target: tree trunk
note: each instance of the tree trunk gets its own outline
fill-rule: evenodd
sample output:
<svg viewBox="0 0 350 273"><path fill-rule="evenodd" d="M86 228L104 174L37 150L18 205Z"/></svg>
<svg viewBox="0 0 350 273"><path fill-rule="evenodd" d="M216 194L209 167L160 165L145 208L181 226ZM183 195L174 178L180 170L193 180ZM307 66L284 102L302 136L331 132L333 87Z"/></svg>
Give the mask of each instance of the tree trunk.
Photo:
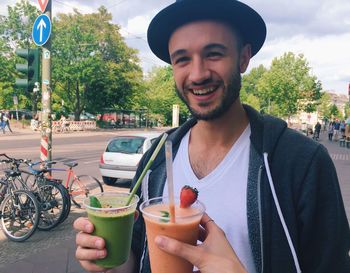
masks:
<svg viewBox="0 0 350 273"><path fill-rule="evenodd" d="M80 119L80 111L81 113L80 104L80 97L79 86L79 82L77 79L76 84L75 92L76 98L76 102L74 114L75 118L73 118L77 121L81 120Z"/></svg>

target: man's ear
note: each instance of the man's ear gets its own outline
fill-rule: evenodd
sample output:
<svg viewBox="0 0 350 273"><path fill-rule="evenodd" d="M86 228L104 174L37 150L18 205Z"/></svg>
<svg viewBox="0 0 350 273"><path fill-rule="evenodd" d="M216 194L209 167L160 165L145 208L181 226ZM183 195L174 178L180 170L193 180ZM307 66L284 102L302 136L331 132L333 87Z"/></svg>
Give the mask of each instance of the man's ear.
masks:
<svg viewBox="0 0 350 273"><path fill-rule="evenodd" d="M249 64L251 57L251 46L250 44L246 44L242 49L240 55L240 73L244 73L246 70Z"/></svg>

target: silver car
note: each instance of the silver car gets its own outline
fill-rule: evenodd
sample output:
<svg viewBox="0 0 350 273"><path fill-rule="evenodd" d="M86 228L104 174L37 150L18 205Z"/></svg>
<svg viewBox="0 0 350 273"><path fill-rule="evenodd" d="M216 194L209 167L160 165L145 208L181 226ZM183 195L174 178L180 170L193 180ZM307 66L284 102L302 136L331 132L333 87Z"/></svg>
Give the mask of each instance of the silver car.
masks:
<svg viewBox="0 0 350 273"><path fill-rule="evenodd" d="M144 133L137 133L129 135L119 136L114 138L109 141L103 154L101 155L99 167L104 183L108 185L116 184L118 179L133 179L139 162L144 153L150 148L152 144L161 134L161 132L146 132Z"/></svg>

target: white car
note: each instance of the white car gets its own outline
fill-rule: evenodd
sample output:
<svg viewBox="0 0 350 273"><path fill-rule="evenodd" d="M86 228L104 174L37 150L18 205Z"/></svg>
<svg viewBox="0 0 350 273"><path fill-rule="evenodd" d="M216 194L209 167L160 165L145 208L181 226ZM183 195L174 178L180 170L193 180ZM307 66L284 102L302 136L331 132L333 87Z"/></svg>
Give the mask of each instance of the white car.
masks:
<svg viewBox="0 0 350 273"><path fill-rule="evenodd" d="M138 133L122 136L118 136L110 140L107 145L105 150L101 156L99 167L104 183L108 185L112 185L116 183L118 179L133 179L139 162L144 153L150 148L152 144L161 134L161 132L146 132L144 133Z"/></svg>

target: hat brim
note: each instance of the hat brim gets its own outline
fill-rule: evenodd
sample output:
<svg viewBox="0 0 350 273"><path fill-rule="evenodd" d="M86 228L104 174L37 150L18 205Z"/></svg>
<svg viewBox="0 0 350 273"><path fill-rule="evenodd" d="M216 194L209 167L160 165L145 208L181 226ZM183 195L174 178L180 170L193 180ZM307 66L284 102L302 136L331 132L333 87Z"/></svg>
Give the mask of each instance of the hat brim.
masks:
<svg viewBox="0 0 350 273"><path fill-rule="evenodd" d="M238 1L232 0L188 0L186 1L178 1L170 5L161 11L154 17L149 26L147 34L148 42L150 48L155 55L162 60L170 64L171 63L169 55L168 46L169 40L172 34L177 28L190 22L202 20L211 20L222 21L234 27L241 35L245 43L250 44L252 49L252 57L261 49L266 37L266 27L265 23L259 14L254 10L245 4Z"/></svg>

